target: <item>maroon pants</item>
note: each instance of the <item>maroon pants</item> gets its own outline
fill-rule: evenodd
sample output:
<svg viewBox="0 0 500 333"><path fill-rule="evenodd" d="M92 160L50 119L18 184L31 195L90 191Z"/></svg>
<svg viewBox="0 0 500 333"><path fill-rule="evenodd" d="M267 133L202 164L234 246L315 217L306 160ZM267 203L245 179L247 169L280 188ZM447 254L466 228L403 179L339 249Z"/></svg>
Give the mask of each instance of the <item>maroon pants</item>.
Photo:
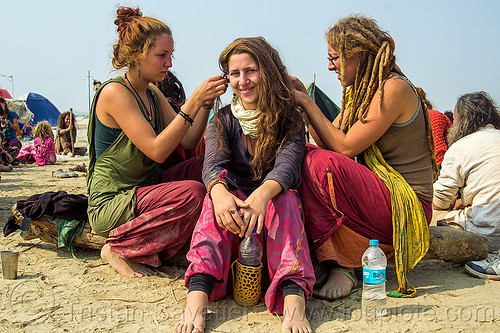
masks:
<svg viewBox="0 0 500 333"><path fill-rule="evenodd" d="M137 189L136 217L111 231L106 241L115 253L128 260L157 267L161 265L163 261L175 255L191 237L195 225L201 210L203 201L206 191L202 183L190 180L182 180L142 187Z"/></svg>
<svg viewBox="0 0 500 333"><path fill-rule="evenodd" d="M341 154L323 149L314 149L313 145L308 145L308 151L305 157L302 172L302 182L299 190L304 206L306 231L314 249L318 248L342 224L357 233L369 239L378 239L381 243L392 244L392 220L390 191L381 179L373 172L366 167ZM431 203L420 199L429 224L432 216Z"/></svg>

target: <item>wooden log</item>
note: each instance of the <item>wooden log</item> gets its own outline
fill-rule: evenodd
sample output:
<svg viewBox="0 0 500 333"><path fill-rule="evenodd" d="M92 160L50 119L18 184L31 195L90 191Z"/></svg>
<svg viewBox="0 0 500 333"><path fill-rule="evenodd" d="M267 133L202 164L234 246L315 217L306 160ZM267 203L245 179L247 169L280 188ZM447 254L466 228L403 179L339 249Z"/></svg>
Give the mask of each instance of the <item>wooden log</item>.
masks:
<svg viewBox="0 0 500 333"><path fill-rule="evenodd" d="M458 229L448 226L429 226L430 236L430 247L424 259L439 259L450 263L463 264L473 260L482 260L486 258L488 254L489 246L488 240L483 235Z"/></svg>
<svg viewBox="0 0 500 333"><path fill-rule="evenodd" d="M463 264L472 260L482 260L487 257L489 247L487 239L482 235L457 229L447 226L430 226L430 247L424 259L439 259L450 263ZM43 217L36 220L31 220L28 230L21 233L22 238L27 240L37 238L52 244L57 244L58 235L57 226ZM81 235L75 237L73 244L75 246L93 249L101 249L105 242L105 238L97 235L91 229L87 220ZM185 255L189 248L187 244L175 257L170 259L169 262L177 266L187 266ZM12 210L16 218L16 224L21 225L23 218L15 204Z"/></svg>
<svg viewBox="0 0 500 333"><path fill-rule="evenodd" d="M38 238L45 242L53 244L57 244L58 238L58 234L57 225L48 221L45 217L37 219L32 219L29 226L28 230L21 232L21 237L26 240ZM105 242L105 238L100 236L93 232L88 221L86 221L82 233L73 240L73 245L75 246L93 249L101 249ZM12 209L13 213L16 218L16 223L21 226L23 218L16 205Z"/></svg>
<svg viewBox="0 0 500 333"><path fill-rule="evenodd" d="M48 221L45 217L37 219L31 219L28 231L21 231L21 237L26 240L29 240L38 238L43 241L48 243L57 245L58 239L58 234L57 225ZM82 233L73 240L73 246L99 250L100 250L105 243L105 238L100 236L93 232L88 221L86 221ZM186 255L189 249L190 242L187 242L178 252L178 253L164 263L166 265L172 265L182 267L187 267L189 263L187 262ZM16 218L16 223L20 226L24 218L21 213L17 210L17 205L15 205L11 208L13 213Z"/></svg>

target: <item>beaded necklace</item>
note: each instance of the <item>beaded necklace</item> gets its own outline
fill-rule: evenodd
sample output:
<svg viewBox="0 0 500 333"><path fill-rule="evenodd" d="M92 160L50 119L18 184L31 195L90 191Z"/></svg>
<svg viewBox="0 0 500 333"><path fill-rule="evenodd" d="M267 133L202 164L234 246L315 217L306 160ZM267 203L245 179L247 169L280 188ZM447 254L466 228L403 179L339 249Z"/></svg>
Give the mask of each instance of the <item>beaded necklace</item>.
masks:
<svg viewBox="0 0 500 333"><path fill-rule="evenodd" d="M148 94L146 89L146 93L150 107L151 108L148 108L142 98L139 94L135 88L132 84L127 75L127 73L124 74L125 78L128 82L132 88L135 94L138 96L141 103L145 110L145 112L147 115L147 119L151 126L154 127L154 123L152 117L152 111L154 108L153 102L151 100Z"/></svg>

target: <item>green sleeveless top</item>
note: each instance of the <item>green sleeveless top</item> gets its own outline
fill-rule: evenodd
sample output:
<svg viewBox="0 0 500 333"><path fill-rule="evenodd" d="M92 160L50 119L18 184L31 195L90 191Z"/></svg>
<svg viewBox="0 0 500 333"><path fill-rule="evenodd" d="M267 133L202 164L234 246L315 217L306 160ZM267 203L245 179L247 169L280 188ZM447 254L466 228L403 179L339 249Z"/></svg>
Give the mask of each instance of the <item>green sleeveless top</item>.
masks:
<svg viewBox="0 0 500 333"><path fill-rule="evenodd" d="M139 98L124 82L120 76L104 83L96 93L90 110L88 128L89 160L89 166L87 178L88 208L89 221L92 228L99 236L108 237L110 231L130 220L135 218L136 196L136 188L157 183L159 164L148 157L135 146L122 131L111 145L97 158L95 148L95 130L97 118L95 108L102 88L113 81L125 86L136 99L141 111L145 116L145 111ZM158 97L152 87L147 87L153 98L155 111L155 133L163 130L163 121Z"/></svg>

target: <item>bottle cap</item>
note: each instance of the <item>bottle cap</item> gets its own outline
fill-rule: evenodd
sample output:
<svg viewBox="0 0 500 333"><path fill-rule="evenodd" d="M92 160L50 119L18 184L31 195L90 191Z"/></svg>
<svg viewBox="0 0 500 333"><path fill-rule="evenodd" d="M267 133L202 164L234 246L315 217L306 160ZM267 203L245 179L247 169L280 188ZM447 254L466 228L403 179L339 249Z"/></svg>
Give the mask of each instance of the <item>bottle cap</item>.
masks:
<svg viewBox="0 0 500 333"><path fill-rule="evenodd" d="M369 240L369 245L372 246L377 246L379 245L379 241L376 239L373 239Z"/></svg>

